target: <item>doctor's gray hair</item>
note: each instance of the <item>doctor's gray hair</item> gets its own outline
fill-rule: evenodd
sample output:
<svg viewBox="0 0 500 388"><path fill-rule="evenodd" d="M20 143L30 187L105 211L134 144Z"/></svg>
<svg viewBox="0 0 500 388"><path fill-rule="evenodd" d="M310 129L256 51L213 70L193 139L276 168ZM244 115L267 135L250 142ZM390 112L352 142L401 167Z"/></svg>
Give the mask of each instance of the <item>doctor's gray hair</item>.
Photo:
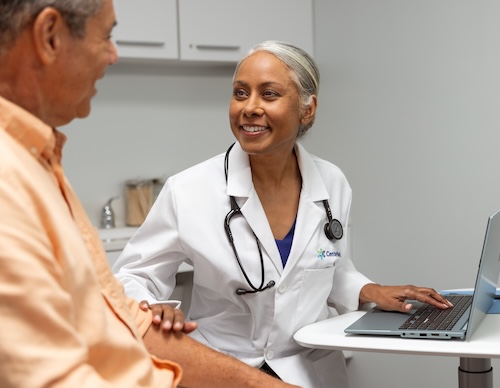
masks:
<svg viewBox="0 0 500 388"><path fill-rule="evenodd" d="M35 19L42 10L48 7L52 7L60 12L72 35L77 38L83 38L85 35L85 28L88 18L94 15L100 10L103 5L104 0L0 0L0 54L11 46L24 28Z"/></svg>
<svg viewBox="0 0 500 388"><path fill-rule="evenodd" d="M305 51L288 43L277 41L266 41L256 45L247 52L241 60L237 63L233 77L233 81L241 65L248 57L257 52L267 52L275 56L290 69L291 77L297 88L300 98L302 108L308 107L312 101L312 95L318 95L319 91L319 83L320 77L319 70L313 58ZM310 123L306 124L300 124L297 137L300 138L311 128L314 122L314 116Z"/></svg>

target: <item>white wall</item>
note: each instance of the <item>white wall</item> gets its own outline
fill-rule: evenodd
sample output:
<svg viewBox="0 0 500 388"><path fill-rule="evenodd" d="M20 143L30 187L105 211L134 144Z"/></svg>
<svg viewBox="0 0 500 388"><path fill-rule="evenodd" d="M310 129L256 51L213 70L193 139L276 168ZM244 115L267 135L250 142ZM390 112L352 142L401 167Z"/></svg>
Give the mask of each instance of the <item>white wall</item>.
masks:
<svg viewBox="0 0 500 388"><path fill-rule="evenodd" d="M228 106L232 92L231 81L234 66L197 67L186 65L149 64L145 65L120 63L108 69L107 75L98 84L98 93L92 104L92 112L89 118L75 121L61 130L69 136L64 156L65 170L94 224L98 226L100 210L109 197L120 195L122 200L113 204L119 226L124 223L124 182L128 179L161 177L170 175L225 150L234 140L228 125Z"/></svg>
<svg viewBox="0 0 500 388"><path fill-rule="evenodd" d="M409 0L347 1L316 1L317 41L317 57L322 70L319 116L313 133L306 143L314 152L337 163L348 176L354 191L352 222L355 230L354 253L361 267L382 277L381 281L430 281L449 287L472 284L488 215L500 206L499 152L500 138L500 26L498 22L500 3L495 1L413 1ZM448 266L457 262L462 269L450 276ZM381 262L390 270L380 271Z"/></svg>
<svg viewBox="0 0 500 388"><path fill-rule="evenodd" d="M500 3L496 0L315 0L316 55L322 74L319 110L316 125L304 142L311 151L338 164L345 172L354 190L352 217L354 259L359 269L378 282L389 284L412 283L442 288L469 287L473 285L488 215L500 206L499 152L500 136ZM231 139L227 116L232 68L215 68L128 66L117 65L101 83L91 118L71 124L66 131L70 137L65 157L66 170L92 218L97 222L98 211L107 198L120 192L125 179L170 174L225 150ZM349 366L353 388L421 387L414 377L416 370L426 371L426 387L456 387L458 359L356 353ZM494 387L500 387L500 362L493 361L497 374Z"/></svg>
<svg viewBox="0 0 500 388"><path fill-rule="evenodd" d="M488 214L500 207L500 22L500 2L479 0L419 0L317 0L316 5L316 55L322 71L319 116L313 132L305 143L312 151L337 163L348 177L355 193L352 211L353 255L358 268L377 281L390 284L411 283L446 288L473 286ZM424 387L456 387L458 360L439 357L418 357L357 353L350 363L352 388L419 387L419 382L414 377L418 369L426 372ZM496 361L495 387L500 387L500 363Z"/></svg>

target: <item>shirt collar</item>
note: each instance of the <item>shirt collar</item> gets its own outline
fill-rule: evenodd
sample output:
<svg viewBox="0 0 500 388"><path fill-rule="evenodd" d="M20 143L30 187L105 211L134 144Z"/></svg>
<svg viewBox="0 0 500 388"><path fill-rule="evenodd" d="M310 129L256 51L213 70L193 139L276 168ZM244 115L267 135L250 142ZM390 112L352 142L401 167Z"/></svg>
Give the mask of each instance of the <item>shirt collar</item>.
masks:
<svg viewBox="0 0 500 388"><path fill-rule="evenodd" d="M41 157L48 160L54 155L60 160L62 153L62 148L66 140L66 136L60 132L46 124L38 118L27 111L4 98L0 97L0 130L6 131L9 135L15 139L31 154L37 159Z"/></svg>

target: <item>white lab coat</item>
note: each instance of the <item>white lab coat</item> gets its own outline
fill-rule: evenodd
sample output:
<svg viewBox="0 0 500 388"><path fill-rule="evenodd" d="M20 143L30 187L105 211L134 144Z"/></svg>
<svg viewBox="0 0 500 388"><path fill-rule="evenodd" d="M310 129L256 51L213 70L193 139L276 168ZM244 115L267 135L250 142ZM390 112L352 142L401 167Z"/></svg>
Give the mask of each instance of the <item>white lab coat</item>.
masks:
<svg viewBox="0 0 500 388"><path fill-rule="evenodd" d="M229 156L228 180L226 184L224 169L224 153L169 178L144 223L132 238L115 264L114 271L124 285L128 295L139 300L145 299L152 303L169 298L175 285L175 275L180 264L184 261L194 265L194 281L189 318L198 322L199 328L191 336L203 343L257 367L266 361L283 380L305 387L347 387L347 376L342 352L306 349L298 345L293 339L293 334L305 325L328 318L331 314L326 302L333 304L340 313L357 309L360 289L370 281L356 270L346 252L348 235L347 228L351 198L351 189L343 173L334 165L311 155L298 143L295 148L303 181L292 248L284 269L277 246L258 196L253 186L248 156L236 142ZM244 216L236 216L230 224L240 258L252 283L257 286L261 284L261 265L253 231L260 240L265 268L265 285L270 279L276 282L275 287L255 294L238 295L234 292L238 287L249 288L238 265L224 230L224 219L230 208L229 194L235 197ZM328 199L333 216L344 226L344 237L337 241L329 241L323 232L327 218L323 204L323 199Z"/></svg>

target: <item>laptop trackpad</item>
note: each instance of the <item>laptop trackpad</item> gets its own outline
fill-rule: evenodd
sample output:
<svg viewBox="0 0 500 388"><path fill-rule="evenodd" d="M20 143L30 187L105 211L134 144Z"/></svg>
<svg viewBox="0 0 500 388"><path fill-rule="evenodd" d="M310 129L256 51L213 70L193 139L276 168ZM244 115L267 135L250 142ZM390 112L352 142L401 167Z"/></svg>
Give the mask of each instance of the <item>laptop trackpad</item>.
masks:
<svg viewBox="0 0 500 388"><path fill-rule="evenodd" d="M348 332L357 333L355 332L364 333L369 333L376 334L376 332L386 333L394 330L398 330L401 325L407 320L410 315L409 313L393 312L384 311L376 308L369 312L351 325L347 330ZM415 310L410 311L414 312Z"/></svg>

